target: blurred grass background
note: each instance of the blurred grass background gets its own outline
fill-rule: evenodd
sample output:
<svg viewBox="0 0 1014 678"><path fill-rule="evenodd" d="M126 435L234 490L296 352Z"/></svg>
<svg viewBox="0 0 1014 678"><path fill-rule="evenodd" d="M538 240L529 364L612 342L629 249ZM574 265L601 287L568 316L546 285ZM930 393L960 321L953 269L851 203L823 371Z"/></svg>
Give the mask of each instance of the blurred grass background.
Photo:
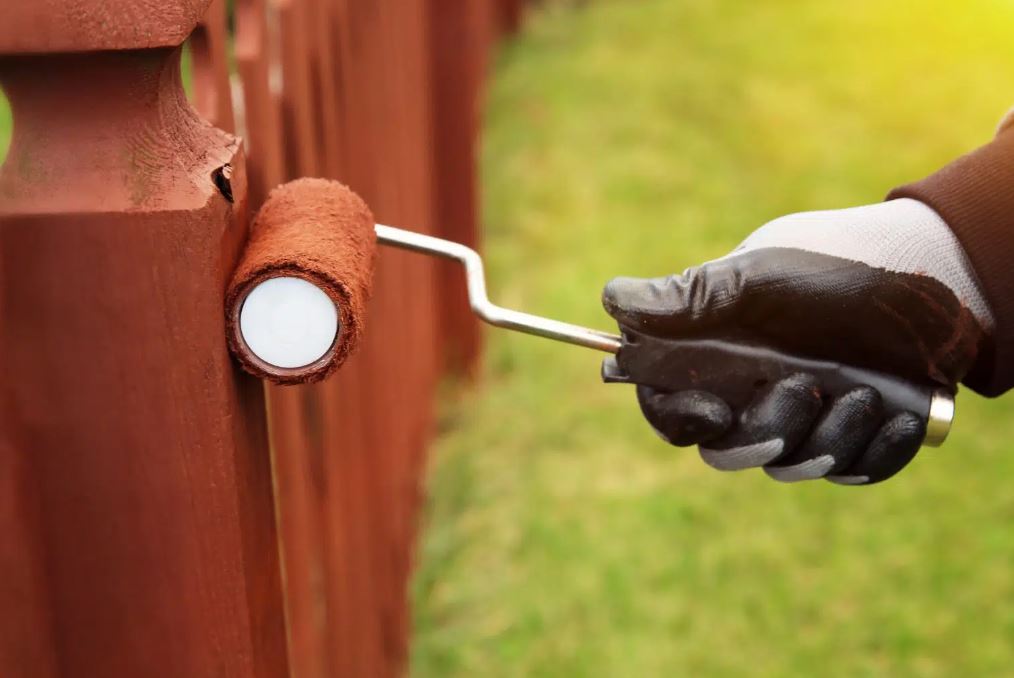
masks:
<svg viewBox="0 0 1014 678"><path fill-rule="evenodd" d="M694 451L668 448L643 424L630 388L598 383L598 354L506 332L491 332L481 388L447 406L429 477L429 497L414 587L414 676L1010 676L1014 662L1012 492L1012 400L990 402L963 392L955 432L945 448L925 451L901 476L882 486L860 489L820 483L781 486L759 473L721 474L704 467ZM874 203L895 185L920 177L988 139L1014 96L1014 1L857 2L696 0L598 0L579 4L553 3L533 12L524 34L501 54L489 95L483 157L486 249L493 298L509 306L602 328L609 324L597 301L601 284L614 275L661 275L727 252L753 228L786 212Z"/></svg>
<svg viewBox="0 0 1014 678"><path fill-rule="evenodd" d="M0 90L0 162L6 158L7 152L9 145L13 122L9 104L3 92Z"/></svg>

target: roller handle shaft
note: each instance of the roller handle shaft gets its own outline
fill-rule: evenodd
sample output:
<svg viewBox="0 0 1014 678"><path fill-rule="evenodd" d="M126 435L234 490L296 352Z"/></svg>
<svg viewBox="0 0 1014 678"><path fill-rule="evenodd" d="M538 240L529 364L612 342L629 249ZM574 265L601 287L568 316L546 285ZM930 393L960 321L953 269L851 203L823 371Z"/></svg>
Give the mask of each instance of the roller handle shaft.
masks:
<svg viewBox="0 0 1014 678"><path fill-rule="evenodd" d="M474 250L462 244L407 230L376 224L375 229L378 243L384 245L458 261L464 268L468 299L471 309L481 320L495 326L611 353L615 353L620 347L620 336L499 306L488 299L481 256Z"/></svg>
<svg viewBox="0 0 1014 678"><path fill-rule="evenodd" d="M746 407L765 386L796 373L809 373L820 381L823 396L834 398L861 384L872 387L880 392L887 417L907 411L921 417L927 424L924 445L939 446L947 436L953 416L953 394L932 384L919 384L877 371L821 360L792 356L771 349L718 339L672 340L626 330L616 357L607 357L603 362L603 379L607 382L643 384L662 391L701 390L716 394L736 410Z"/></svg>

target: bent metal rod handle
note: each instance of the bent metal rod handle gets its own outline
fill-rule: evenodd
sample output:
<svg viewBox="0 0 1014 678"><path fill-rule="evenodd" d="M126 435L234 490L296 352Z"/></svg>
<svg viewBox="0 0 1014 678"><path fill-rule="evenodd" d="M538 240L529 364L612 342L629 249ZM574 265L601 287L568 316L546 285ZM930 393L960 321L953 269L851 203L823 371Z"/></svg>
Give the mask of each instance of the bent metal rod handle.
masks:
<svg viewBox="0 0 1014 678"><path fill-rule="evenodd" d="M467 294L471 309L482 320L491 325L616 354L622 344L620 336L509 309L493 304L487 297L482 259L476 251L462 244L414 232L378 224L375 228L378 242L402 249L434 255L460 262L465 270Z"/></svg>
<svg viewBox="0 0 1014 678"><path fill-rule="evenodd" d="M761 387L797 372L806 372L818 377L828 396L837 396L860 384L872 386L880 392L888 415L910 410L927 421L924 445L940 446L948 434L954 415L953 394L943 389L920 385L879 372L826 361L801 358L763 348L716 340L669 340L626 331L622 337L497 306L489 301L486 290L482 259L476 251L461 244L413 232L376 224L378 243L459 261L464 265L469 304L478 317L493 325L616 354L603 362L604 381L639 383L670 391L692 389L707 390L723 398L734 408L745 407Z"/></svg>

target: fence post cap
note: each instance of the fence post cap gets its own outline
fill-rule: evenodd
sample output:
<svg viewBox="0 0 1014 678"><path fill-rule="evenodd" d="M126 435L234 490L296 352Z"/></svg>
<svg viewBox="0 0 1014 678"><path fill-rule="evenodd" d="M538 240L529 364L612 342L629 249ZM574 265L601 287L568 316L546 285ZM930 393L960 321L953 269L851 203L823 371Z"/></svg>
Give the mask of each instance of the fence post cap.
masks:
<svg viewBox="0 0 1014 678"><path fill-rule="evenodd" d="M3 0L3 19L0 23L0 55L79 52L103 50L123 50L178 46L184 42L203 16L212 0L93 0L70 2L66 0Z"/></svg>

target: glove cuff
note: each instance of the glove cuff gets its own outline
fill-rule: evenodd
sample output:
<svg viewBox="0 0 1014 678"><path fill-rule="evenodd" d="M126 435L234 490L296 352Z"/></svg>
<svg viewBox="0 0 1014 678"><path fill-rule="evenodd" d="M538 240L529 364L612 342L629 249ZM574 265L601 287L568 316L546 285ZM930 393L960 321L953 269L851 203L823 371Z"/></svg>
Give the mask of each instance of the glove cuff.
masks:
<svg viewBox="0 0 1014 678"><path fill-rule="evenodd" d="M960 242L977 276L995 319L993 331L981 348L976 363L963 382L975 391L988 396L998 395L1014 387L1014 129L1008 127L994 141L956 160L934 174L918 182L897 188L890 193L888 199L911 198L929 205L943 218Z"/></svg>

